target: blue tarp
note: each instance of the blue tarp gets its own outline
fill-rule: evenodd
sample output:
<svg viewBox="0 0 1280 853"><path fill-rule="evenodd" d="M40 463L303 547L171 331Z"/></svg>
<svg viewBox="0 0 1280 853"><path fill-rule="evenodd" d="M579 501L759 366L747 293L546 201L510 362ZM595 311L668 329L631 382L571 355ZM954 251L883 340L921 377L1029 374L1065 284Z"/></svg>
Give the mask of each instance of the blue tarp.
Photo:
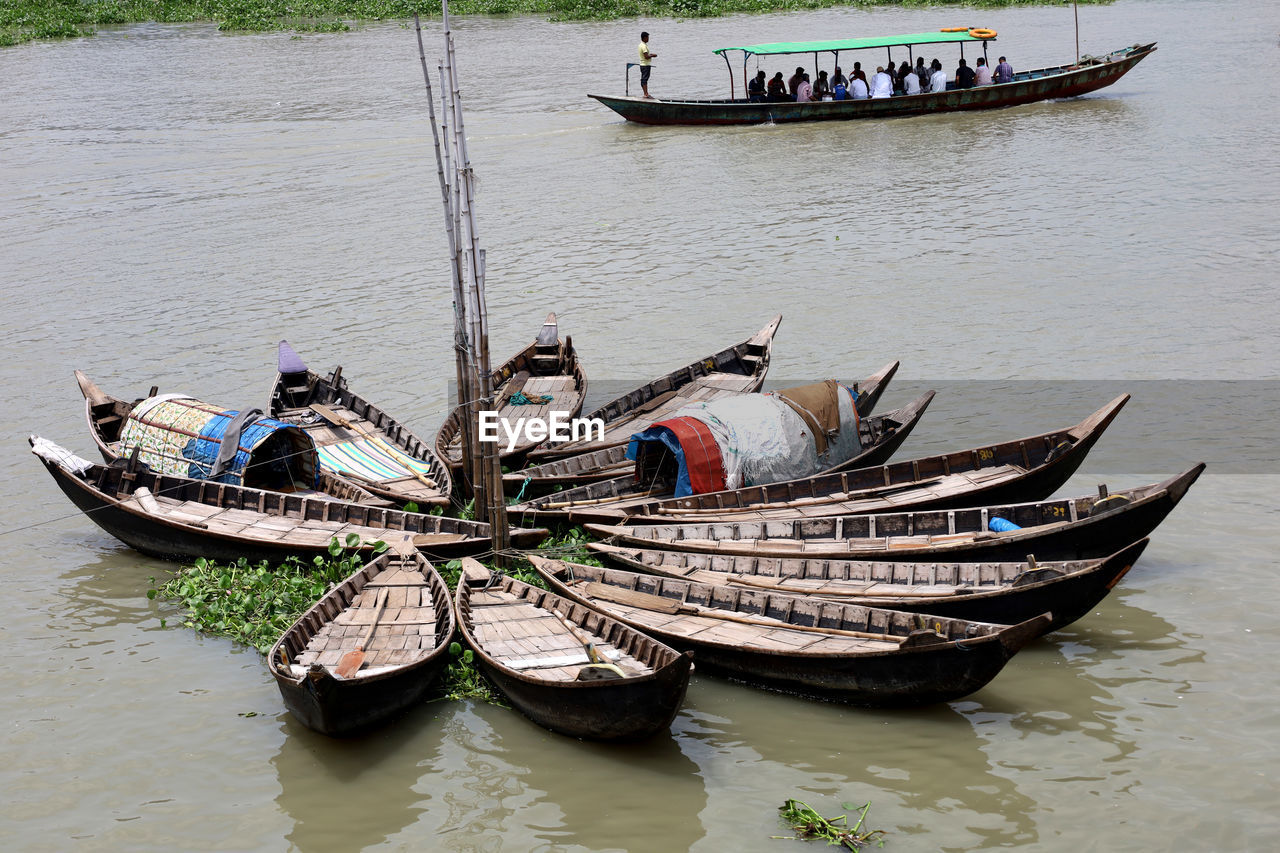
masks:
<svg viewBox="0 0 1280 853"><path fill-rule="evenodd" d="M630 437L626 454L627 460L636 461L639 445L643 441L660 441L675 457L678 468L675 497L690 496L693 492L683 449L675 434L668 428L660 426L653 426Z"/></svg>

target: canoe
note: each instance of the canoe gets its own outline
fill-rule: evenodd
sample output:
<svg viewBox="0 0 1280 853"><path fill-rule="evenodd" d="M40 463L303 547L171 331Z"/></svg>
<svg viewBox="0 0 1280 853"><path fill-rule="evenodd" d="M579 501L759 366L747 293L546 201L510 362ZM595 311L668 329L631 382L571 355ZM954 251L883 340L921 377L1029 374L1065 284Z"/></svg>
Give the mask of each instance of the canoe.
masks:
<svg viewBox="0 0 1280 853"><path fill-rule="evenodd" d="M309 369L285 340L278 346L278 374L270 394L269 415L283 421L300 425L315 441L322 469L355 481L371 492L400 504L414 502L421 508L448 507L453 487L451 471L432 449L403 424L349 389L340 365L325 377Z"/></svg>
<svg viewBox="0 0 1280 853"><path fill-rule="evenodd" d="M779 314L750 338L675 370L600 406L586 415L586 419L598 419L604 423L604 436L567 441L546 441L529 452L528 460L536 463L626 445L631 435L662 419L689 402L714 399L727 394L759 391L770 365L772 342L782 318Z"/></svg>
<svg viewBox="0 0 1280 853"><path fill-rule="evenodd" d="M1041 627L1044 633L1057 630L1088 614L1130 570L1149 540L1144 539L1109 556L1095 560L998 562L879 562L762 556L727 556L595 545L594 550L632 571L709 584L825 599L851 604L1013 625L1050 611L1053 620Z"/></svg>
<svg viewBox="0 0 1280 853"><path fill-rule="evenodd" d="M492 546L488 524L341 501L282 493L155 473L132 459L108 466L89 462L47 440L34 435L29 438L33 453L40 459L65 494L99 527L142 553L166 559L265 560L275 563L293 555L305 559L328 555L328 544L336 537L342 544L350 534L359 537L361 550L370 550L376 541L396 542L409 533L414 544L431 560L487 552ZM533 548L549 534L541 529L511 529L512 547Z"/></svg>
<svg viewBox="0 0 1280 853"><path fill-rule="evenodd" d="M996 676L1011 657L1044 630L1052 617L1047 613L1013 626L886 610L743 588L733 588L530 557L536 568L558 594L598 608L609 615L676 648L695 651L699 668L756 686L868 706L909 706L954 700L975 692Z"/></svg>
<svg viewBox="0 0 1280 853"><path fill-rule="evenodd" d="M632 508L671 498L674 493L674 484L665 483L658 485L636 483L638 474L634 472L532 499L509 507L509 513L522 518L527 523L610 521L628 513ZM862 451L824 473L861 469L866 466L882 464L895 453L917 424L935 395L931 390L906 406L881 415L864 418L859 423Z"/></svg>
<svg viewBox="0 0 1280 853"><path fill-rule="evenodd" d="M504 474L503 480L506 491L535 496L558 488L565 489L625 476L634 470L635 463L625 457L629 446L626 442L572 456L558 458L517 471ZM883 432L898 430L903 441L934 396L931 392L907 407L888 414L885 421L870 420L864 431L864 446L880 444L878 437ZM900 364L895 361L871 376L850 386L857 394L856 410L860 418L867 418ZM633 434L647 428L651 423L632 422ZM827 470L831 471L847 469L856 458ZM683 406L693 401L683 397Z"/></svg>
<svg viewBox="0 0 1280 853"><path fill-rule="evenodd" d="M651 125L731 125L902 117L961 111L995 109L1083 95L1114 84L1138 63L1156 50L1155 42L1124 47L1098 57L1085 57L1076 62L1015 73L1011 82L964 89L950 88L942 92L856 100L804 102L752 102L744 97L704 100L588 95L627 120ZM753 51L757 53L829 53L842 48L819 42L816 50L810 43L792 43L799 51ZM874 47L906 45L910 35L881 39ZM909 42L927 45L931 40ZM846 40L852 43L872 40ZM754 46L767 49L773 45Z"/></svg>
<svg viewBox="0 0 1280 853"><path fill-rule="evenodd" d="M1151 534L1181 500L1206 466L1202 463L1177 476L1161 482L1113 492L1100 485L1098 494L1049 501L953 509L755 521L675 524L652 519L647 523L620 525L586 525L587 531L611 544L631 548L672 550L726 556L841 560L944 561L1012 561L1033 552L1041 560L1074 560L1104 557ZM990 529L994 518L1017 524L1017 529L999 532Z"/></svg>
<svg viewBox="0 0 1280 853"><path fill-rule="evenodd" d="M659 519L684 522L739 521L949 508L1044 499L1066 482L1130 397L1123 394L1075 426L993 445L881 466L725 491L659 500L633 499L624 504L600 504L599 497L609 497L609 481L526 502L510 509L526 518L558 518L580 523L656 523Z"/></svg>
<svg viewBox="0 0 1280 853"><path fill-rule="evenodd" d="M459 628L484 673L521 712L540 725L570 737L607 741L637 741L669 728L683 700L691 673L692 654L680 653L582 603L568 600L510 577L494 574L468 559L458 583L455 600Z"/></svg>
<svg viewBox="0 0 1280 853"><path fill-rule="evenodd" d="M328 471L318 464L319 456L314 451L314 444L304 435L297 435L294 442L273 441L252 449L244 448L245 463L232 471L240 481L250 476L250 486L301 495L313 494L324 495L345 501L378 505L389 505L385 499L362 487L356 482ZM105 393L81 371L75 370L75 376L85 400L85 413L90 435L103 459L109 464L128 455L134 445L121 444L122 434L131 414L143 400L129 402ZM184 470L199 469L199 465L182 464ZM157 389L153 388L146 399L155 398ZM270 464L277 458L283 465Z"/></svg>
<svg viewBox="0 0 1280 853"><path fill-rule="evenodd" d="M266 657L287 708L306 726L325 735L344 736L377 726L420 701L448 664L448 648L455 626L449 591L431 563L410 547L408 555L386 552L337 585L287 629ZM377 611L379 619L365 651L363 665L353 677L343 678L334 673L344 655L358 648L367 633ZM386 595L379 612L378 603L381 595Z"/></svg>
<svg viewBox="0 0 1280 853"><path fill-rule="evenodd" d="M567 427L568 421L580 415L587 391L587 380L570 337L560 341L556 314L549 313L534 342L493 371L494 394L497 431L500 444L500 457L507 463L520 463L527 452L544 440L546 436L531 436L527 429L528 422L563 420ZM463 409L461 405L450 413L438 431L435 443L436 452L456 472L462 468L462 441ZM507 438L513 433L516 437L513 446ZM517 425L522 418L527 427Z"/></svg>

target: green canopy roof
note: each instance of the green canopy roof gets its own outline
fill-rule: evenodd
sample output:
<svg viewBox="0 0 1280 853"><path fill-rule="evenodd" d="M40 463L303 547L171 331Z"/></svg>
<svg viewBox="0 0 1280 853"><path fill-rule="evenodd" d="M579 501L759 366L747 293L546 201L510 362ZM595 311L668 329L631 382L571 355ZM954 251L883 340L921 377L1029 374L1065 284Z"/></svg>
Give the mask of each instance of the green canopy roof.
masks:
<svg viewBox="0 0 1280 853"><path fill-rule="evenodd" d="M743 51L748 54L769 55L844 51L863 49L928 44L983 41L970 35L968 31L958 32L936 32L868 38L804 42L785 42L721 48L713 52L721 55L729 51Z"/></svg>

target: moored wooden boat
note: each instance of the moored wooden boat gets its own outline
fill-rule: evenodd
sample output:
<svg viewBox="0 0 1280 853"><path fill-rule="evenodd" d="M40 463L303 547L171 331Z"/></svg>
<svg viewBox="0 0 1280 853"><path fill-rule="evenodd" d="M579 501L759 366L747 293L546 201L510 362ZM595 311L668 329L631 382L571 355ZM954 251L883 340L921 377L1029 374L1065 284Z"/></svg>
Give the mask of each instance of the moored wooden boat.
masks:
<svg viewBox="0 0 1280 853"><path fill-rule="evenodd" d="M549 313L534 342L493 371L494 397L501 457L505 461L523 459L525 454L546 438L531 436L526 426L532 422L548 422L555 418L573 419L580 415L587 390L587 380L570 337L560 341L556 314ZM455 471L462 468L462 446L461 437L463 412L460 406L450 413L438 431L435 442L436 453ZM516 436L514 446L509 446L508 437L511 433ZM525 428L517 426L521 418L527 423Z"/></svg>
<svg viewBox="0 0 1280 853"><path fill-rule="evenodd" d="M627 513L631 507L646 505L669 498L674 494L674 484L666 481L659 483L637 483L638 476L635 472L532 499L512 506L509 511L527 521L571 521L576 523L603 519L611 520ZM862 449L858 454L829 469L826 473L856 469L885 462L894 454L917 424L935 395L931 390L908 405L884 414L863 418L858 425Z"/></svg>
<svg viewBox="0 0 1280 853"><path fill-rule="evenodd" d="M721 556L686 552L647 550L597 544L592 549L633 571L699 582L825 599L851 604L1012 625L1051 611L1052 621L1042 626L1044 634L1065 626L1085 615L1098 604L1130 569L1149 541L1144 539L1106 558L1074 561L972 562L879 562L762 556Z"/></svg>
<svg viewBox="0 0 1280 853"><path fill-rule="evenodd" d="M1040 560L1071 560L1101 558L1150 535L1176 506L1205 468L1203 463L1163 482L1113 492L1100 485L1098 494L1049 501L940 510L785 519L687 523L668 523L655 518L629 525L587 525L587 530L613 544L630 548L674 550L723 556L844 560L921 561L1012 561L1034 552ZM1016 526L1002 532L991 529L996 518Z"/></svg>
<svg viewBox="0 0 1280 853"><path fill-rule="evenodd" d="M799 102L753 102L744 97L705 100L588 95L632 122L663 125L764 124L791 122L901 117L971 110L996 109L1047 100L1075 97L1112 85L1157 48L1155 42L1121 48L1099 57L1082 57L1078 62L1017 72L1010 82L960 89L950 83L945 91L857 100ZM968 37L964 34L927 33L871 39L856 39L821 42L758 45L741 48L723 48L715 52L743 50L745 56L758 55L837 53L841 51L930 44L946 41L983 41L992 40ZM942 39L941 35L953 35L957 38Z"/></svg>
<svg viewBox="0 0 1280 853"><path fill-rule="evenodd" d="M612 500L609 481L526 502L511 509L528 520L541 517L600 523L653 523L659 519L689 521L747 520L810 517L959 507L1043 499L1065 483L1130 397L1125 393L1073 427L959 452L783 482L662 500L631 499L625 505L602 503L600 497Z"/></svg>
<svg viewBox="0 0 1280 853"><path fill-rule="evenodd" d="M528 461L540 464L550 460L588 453L627 444L631 434L643 429L689 402L714 399L722 395L758 391L764 380L770 364L772 342L783 317L778 315L750 338L670 372L591 411L585 417L604 421L604 436L566 441L546 441L530 451Z"/></svg>
<svg viewBox="0 0 1280 853"><path fill-rule="evenodd" d="M959 699L985 686L1015 653L1040 634L1052 618L1048 613L1012 626L937 617L633 573L532 557L536 569L560 595L592 606L676 648L694 650L700 668L757 686L869 706L917 705Z"/></svg>
<svg viewBox="0 0 1280 853"><path fill-rule="evenodd" d="M683 701L691 671L692 655L680 653L585 604L537 588L510 577L493 574L468 559L459 580L455 600L460 631L475 653L481 668L518 710L540 725L568 736L596 740L623 741L643 739L669 727Z"/></svg>
<svg viewBox="0 0 1280 853"><path fill-rule="evenodd" d="M401 503L414 502L421 508L448 507L453 487L450 469L428 444L415 435L409 428L349 389L340 365L326 376L309 369L286 340L278 346L278 373L269 397L270 416L289 423L296 423L310 435L316 444L322 469L357 482L374 494Z"/></svg>
<svg viewBox="0 0 1280 853"><path fill-rule="evenodd" d="M327 555L332 538L344 544L348 536L358 537L361 550L372 549L374 541L399 542L407 533L424 555L434 559L486 552L492 545L488 524L333 500L280 493L155 473L131 460L107 466L92 463L34 434L29 438L33 452L47 468L63 492L99 527L142 553L166 559L267 560L275 562L290 556L305 558ZM549 534L545 529L511 529L512 547L534 547Z"/></svg>
<svg viewBox="0 0 1280 853"><path fill-rule="evenodd" d="M431 563L410 547L403 553L386 552L337 585L287 629L268 654L267 661L287 708L305 725L324 734L338 736L353 734L384 722L422 700L448 662L448 645L456 627L448 589ZM377 613L377 621L365 650L363 665L353 677L343 678L334 673L345 655L360 646Z"/></svg>

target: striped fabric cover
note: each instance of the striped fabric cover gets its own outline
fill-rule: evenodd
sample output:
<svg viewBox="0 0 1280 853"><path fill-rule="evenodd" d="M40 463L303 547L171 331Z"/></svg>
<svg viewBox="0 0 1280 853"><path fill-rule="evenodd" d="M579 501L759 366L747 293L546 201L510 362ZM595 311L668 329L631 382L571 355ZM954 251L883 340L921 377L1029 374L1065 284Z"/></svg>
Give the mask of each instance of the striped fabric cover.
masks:
<svg viewBox="0 0 1280 853"><path fill-rule="evenodd" d="M369 480L382 481L414 476L415 472L430 477L430 464L399 454L394 456L378 445L366 439L350 441L317 447L322 468L337 473L351 473ZM412 471L406 464L412 464Z"/></svg>

